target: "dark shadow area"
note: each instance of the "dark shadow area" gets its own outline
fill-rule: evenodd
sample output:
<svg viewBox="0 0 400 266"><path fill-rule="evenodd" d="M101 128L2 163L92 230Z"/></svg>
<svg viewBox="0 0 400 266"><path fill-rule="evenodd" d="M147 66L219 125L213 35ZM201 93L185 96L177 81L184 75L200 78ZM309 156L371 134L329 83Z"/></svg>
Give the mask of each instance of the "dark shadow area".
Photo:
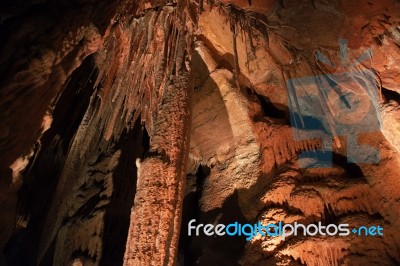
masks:
<svg viewBox="0 0 400 266"><path fill-rule="evenodd" d="M349 178L353 178L355 179L364 177L364 175L361 169L358 165L354 163L350 163L347 161L347 157L343 155L337 153L333 153L332 159L334 164L339 166L343 168L346 172L347 173Z"/></svg>
<svg viewBox="0 0 400 266"><path fill-rule="evenodd" d="M187 224L193 219L198 220L200 216L199 201L201 197L202 193L202 189L204 182L205 178L209 177L210 171L209 167L200 165L197 171L195 176L189 176L187 181L186 190L186 194L183 203L182 218L180 236L179 245L178 249L181 266L186 265L190 265L194 260L193 254L191 253L190 248L191 237L188 235L188 231ZM195 179L194 182L190 179Z"/></svg>
<svg viewBox="0 0 400 266"><path fill-rule="evenodd" d="M288 108L282 105L276 104L272 102L271 101L269 97L261 95L253 91L253 93L259 101L264 115L268 117L280 120L285 120L283 121L288 122L289 112L288 113ZM275 106L279 105L282 109L280 109Z"/></svg>
<svg viewBox="0 0 400 266"><path fill-rule="evenodd" d="M326 134L330 134L324 125L321 121L321 120L313 116L308 116L300 114L296 112L291 112L290 115L291 127L294 128L302 130L310 130L308 131L315 130L319 130L325 133ZM304 126L303 128L303 124L304 122Z"/></svg>
<svg viewBox="0 0 400 266"><path fill-rule="evenodd" d="M22 227L16 228L15 233L7 245L4 252L9 264L12 265L34 265L38 244L42 230L47 230L42 227L60 175L64 165L69 146L78 128L89 105L90 97L95 90L93 88L95 80L98 75L93 56L89 56L73 74L60 95L53 113L53 121L49 130L44 133L39 143L35 144L35 154L31 159L23 174L24 178L24 182L18 194L18 216L29 221L26 228Z"/></svg>
<svg viewBox="0 0 400 266"><path fill-rule="evenodd" d="M118 5L118 1L98 1L96 2L84 0L68 1L69 0L51 1L39 0L15 1L5 0L0 2L0 35L3 39L0 43L0 54L2 57L0 60L0 87L4 86L14 74L22 70L27 67L30 60L36 57L41 58L42 50L50 49L51 50L62 44L59 43L51 43L56 39L62 39L57 36L60 29L64 29L65 32L77 30L79 26L86 27L92 24L96 27L101 35L103 35L110 23L111 18L114 16Z"/></svg>
<svg viewBox="0 0 400 266"><path fill-rule="evenodd" d="M142 154L141 159L144 159L147 155L150 149L150 137L145 127L143 125L142 127L142 131L141 131L143 135L142 140L143 153Z"/></svg>
<svg viewBox="0 0 400 266"><path fill-rule="evenodd" d="M206 64L201 57L197 50L195 50L192 56L192 63L193 71L192 69L193 77L194 89L196 90L200 88L206 81L209 77L210 75L208 68Z"/></svg>
<svg viewBox="0 0 400 266"><path fill-rule="evenodd" d="M400 104L400 94L398 92L384 88L383 86L382 88L382 94L384 97L386 103L392 100Z"/></svg>
<svg viewBox="0 0 400 266"><path fill-rule="evenodd" d="M234 58L233 54L229 53L224 54L213 59L218 63L218 68L224 68L228 70L233 73L234 71ZM220 54L212 42L207 39L204 35L200 34L201 35L197 35L197 38L202 41L209 51L214 55L218 55Z"/></svg>
<svg viewBox="0 0 400 266"><path fill-rule="evenodd" d="M218 266L228 266L237 265L237 262L244 249L246 242L246 236L231 236L227 235L221 236L206 236L200 231L200 236L192 236L190 243L190 246L188 260L185 256L185 265ZM201 212L199 217L194 225L201 224L215 224L216 220L220 224L226 225L237 222L241 224L249 223L243 215L239 206L238 197L238 193L237 189L223 204L222 209L217 209L204 213ZM187 224L182 224L182 227L187 227Z"/></svg>
<svg viewBox="0 0 400 266"><path fill-rule="evenodd" d="M103 251L100 265L108 266L109 265L122 265L129 228L131 209L133 204L136 191L137 173L137 168L135 162L136 158L143 158L143 155L148 152L149 137L145 128L140 123L141 119L139 117L131 131L124 131L121 136L119 143L115 147L116 150L121 150L121 155L117 166L113 172L113 193L108 204L105 208L104 232L102 237L103 247Z"/></svg>
<svg viewBox="0 0 400 266"><path fill-rule="evenodd" d="M238 261L243 254L247 241L245 236L228 236L230 235L219 236L215 235L211 236L206 236L200 229L200 235L188 237L188 222L192 219L197 219L194 225L201 224L222 224L226 225L237 222L240 224L253 224L258 222L258 214L264 207L259 200L266 192L274 177L279 173L287 170L288 164L279 167L269 174L261 174L250 188L235 190L232 195L226 198L221 208L206 212L200 210L199 202L194 202L189 206L196 209L195 214L190 217L184 217L182 224L181 235L181 239L185 238L186 242L181 242L181 245L188 246L185 256L184 266L196 265L207 266L230 266L239 265ZM243 214L247 211L248 220ZM197 198L200 199L201 195L200 193Z"/></svg>
<svg viewBox="0 0 400 266"><path fill-rule="evenodd" d="M347 157L338 153L330 151L314 150L304 151L299 154L299 158L306 159L312 159L316 161L315 163L311 163L303 168L319 168L324 167L330 168L333 164L339 166L345 170L348 176L348 178L353 179L363 178L364 176L362 171L360 167L356 164L348 161Z"/></svg>

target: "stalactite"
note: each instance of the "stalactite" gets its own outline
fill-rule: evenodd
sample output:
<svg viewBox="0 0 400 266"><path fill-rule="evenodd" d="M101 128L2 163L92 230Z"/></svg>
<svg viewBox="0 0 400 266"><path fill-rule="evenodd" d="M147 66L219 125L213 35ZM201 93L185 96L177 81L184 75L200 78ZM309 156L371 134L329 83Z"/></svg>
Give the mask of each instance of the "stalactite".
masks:
<svg viewBox="0 0 400 266"><path fill-rule="evenodd" d="M187 69L192 46L184 28L181 26L186 24L184 13L177 21L171 20L173 34L169 37L170 42L164 49L168 49L166 61L167 73L164 77L167 84L162 84L163 90L157 111L154 129L151 139L149 155L141 164L138 174L138 184L134 207L131 214L131 221L124 259L124 265L172 265L176 262L177 246L177 241L179 234L181 211L185 178L186 160L188 156L188 137L190 120L190 102L192 86L190 78L190 69ZM158 234L149 233L159 226L163 228Z"/></svg>
<svg viewBox="0 0 400 266"><path fill-rule="evenodd" d="M249 65L250 61L253 61L256 57L255 48L256 50L256 48L253 42L253 34L252 25L247 18L246 26L243 30L245 35L246 34L248 35L246 39L246 50L247 62L248 70L250 73ZM268 45L268 38L267 36L266 44Z"/></svg>
<svg viewBox="0 0 400 266"><path fill-rule="evenodd" d="M135 206L132 211L131 222L124 261L124 265L140 265L144 264L159 265L174 265L176 258L176 240L178 232L180 217L180 205L182 201L185 176L184 162L187 157L188 145L187 137L182 139L181 136L187 136L188 130L187 119L189 106L190 84L187 76L179 77L175 79L175 85L168 85L165 102L161 107L156 129L157 135L153 136L150 152L157 154L148 158L142 163L139 175L140 184L135 199ZM150 233L161 224L163 229L157 234ZM164 209L161 213L157 213L159 208ZM167 118L172 113L173 117ZM149 212L154 215L145 214ZM182 134L175 134L182 131Z"/></svg>
<svg viewBox="0 0 400 266"><path fill-rule="evenodd" d="M240 84L239 80L240 74L240 70L238 54L237 47L237 27L235 19L235 16L231 16L233 17L230 20L230 24L232 35L232 39L234 63L234 77L236 85L237 90L240 90ZM232 12L230 8L230 13Z"/></svg>
<svg viewBox="0 0 400 266"><path fill-rule="evenodd" d="M202 15L201 14L203 11L203 0L199 0L198 11L198 15Z"/></svg>

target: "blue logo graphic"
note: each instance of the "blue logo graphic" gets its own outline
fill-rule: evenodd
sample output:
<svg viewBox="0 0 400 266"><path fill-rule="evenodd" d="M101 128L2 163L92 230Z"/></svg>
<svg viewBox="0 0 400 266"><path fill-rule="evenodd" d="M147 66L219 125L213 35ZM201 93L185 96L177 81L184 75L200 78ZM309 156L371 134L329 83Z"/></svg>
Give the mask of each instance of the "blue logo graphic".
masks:
<svg viewBox="0 0 400 266"><path fill-rule="evenodd" d="M303 168L309 168L332 167L332 161L333 143L337 147L347 147L347 161L353 163L379 163L379 149L368 145L359 143L360 134L379 132L381 127L381 122L379 108L379 100L377 76L373 70L360 68L361 62L371 57L371 52L368 50L361 55L355 63L347 67L348 71L344 72L290 79L286 81L289 102L290 118L294 140L299 141L321 139L321 149L314 151L305 151L299 154L299 165ZM347 47L347 40L340 40L341 65L343 69L346 65ZM315 58L327 65L335 67L327 57L318 52Z"/></svg>
<svg viewBox="0 0 400 266"><path fill-rule="evenodd" d="M304 236L313 236L317 235L324 236L346 236L350 235L349 224L333 224L323 225L320 221L316 224L310 224L306 225L301 223L295 222L292 224L286 224L282 222L278 222L277 224L270 223L264 226L260 221L255 224L242 224L238 222L231 223L227 225L221 224L196 224L196 219L192 219L188 224L188 236L192 236L192 232L195 236L199 236L201 232L207 236L246 236L246 240L250 242L256 235L272 237L279 237L283 240L287 239L288 237L301 235ZM355 235L360 236L383 236L383 227L379 225L375 226L361 226L350 231Z"/></svg>

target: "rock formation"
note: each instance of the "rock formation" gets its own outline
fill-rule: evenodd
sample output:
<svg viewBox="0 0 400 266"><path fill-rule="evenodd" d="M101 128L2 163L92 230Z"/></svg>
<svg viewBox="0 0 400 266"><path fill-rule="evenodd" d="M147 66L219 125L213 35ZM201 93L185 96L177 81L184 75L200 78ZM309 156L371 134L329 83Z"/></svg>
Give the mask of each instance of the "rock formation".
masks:
<svg viewBox="0 0 400 266"><path fill-rule="evenodd" d="M0 5L0 189L0 205L2 212L0 223L0 265L332 265L400 265L400 179L397 171L400 166L400 2L393 0L372 1L318 0L183 0L57 1L30 0L26 1L3 1ZM340 99L334 94L319 97L314 106L327 118L323 129L333 130L333 119L352 125L372 107L377 110L380 130L359 134L354 127L355 142L368 145L379 151L379 163L362 163L350 161L353 155L369 157L353 147L349 136L339 135L332 140L332 166L322 168L302 167L299 161L300 155L323 149L327 142L315 135L316 130L302 131L293 123L293 108L300 100L289 90L300 78L347 73L370 73L366 76L351 75L351 91L357 91L356 84L373 84L371 91L378 101L367 106L358 105L371 96L361 93L350 103L360 106L360 113L353 112L347 117L331 106ZM192 218L203 224L300 222L308 224L382 225L385 233L382 237L297 236L286 238L258 236L249 241L242 236L230 237L188 236L187 224ZM318 87L304 89L305 95ZM293 134L298 131L302 138Z"/></svg>

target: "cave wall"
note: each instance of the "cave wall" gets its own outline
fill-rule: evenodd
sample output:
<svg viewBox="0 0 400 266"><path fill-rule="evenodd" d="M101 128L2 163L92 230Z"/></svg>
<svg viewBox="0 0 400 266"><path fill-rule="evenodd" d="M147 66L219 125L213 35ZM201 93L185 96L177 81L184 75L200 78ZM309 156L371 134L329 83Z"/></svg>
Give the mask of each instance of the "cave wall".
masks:
<svg viewBox="0 0 400 266"><path fill-rule="evenodd" d="M336 265L395 265L399 263L399 182L396 170L400 164L399 121L399 21L400 7L398 1L273 1L78 1L35 1L2 3L0 31L3 40L0 44L0 124L0 204L4 213L0 220L0 247L3 251L1 262L17 265L171 265L177 261L183 265L261 265ZM314 56L319 50L336 64L340 61L339 38L348 41L347 58L351 63L370 48L373 56L359 67L373 69L379 78L380 109L383 130L361 140L380 148L380 164L350 164L346 162L346 146L336 147L332 170L304 170L296 163L299 152L317 150L322 144L314 140L298 141L292 137L286 88L286 79L344 71L322 64ZM287 241L259 238L253 240L199 237L187 238L184 227L190 215L205 223L272 221L316 223L385 224L384 238L294 238ZM194 196L191 207L181 209Z"/></svg>

